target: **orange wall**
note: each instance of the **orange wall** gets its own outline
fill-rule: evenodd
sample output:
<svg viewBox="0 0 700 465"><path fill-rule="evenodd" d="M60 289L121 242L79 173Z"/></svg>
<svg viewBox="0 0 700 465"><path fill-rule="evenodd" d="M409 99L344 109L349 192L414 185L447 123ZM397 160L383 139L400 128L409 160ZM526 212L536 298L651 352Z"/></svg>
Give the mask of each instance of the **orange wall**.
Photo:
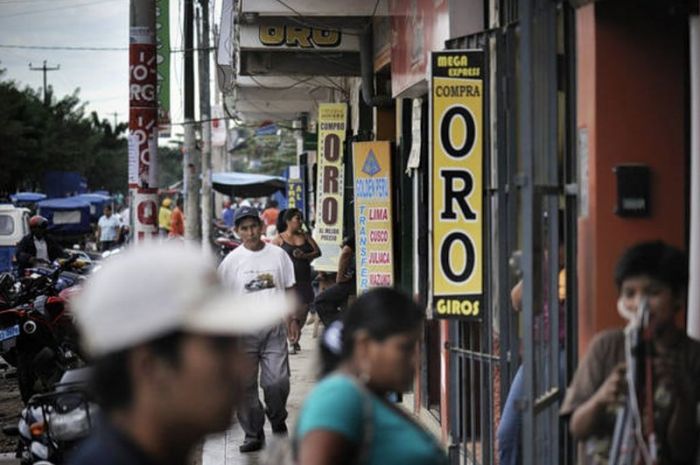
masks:
<svg viewBox="0 0 700 465"><path fill-rule="evenodd" d="M588 4L577 12L578 99L578 128L588 128L589 142L589 184L590 207L589 216L579 218L579 353L583 354L591 337L601 329L624 324L614 308L617 294L613 279L614 266L621 253L629 246L639 241L659 238L683 248L686 231L686 114L689 103L685 82L688 73L686 51L687 17L671 18L661 11L643 12L638 4L631 0ZM625 163L647 164L651 169L651 217L643 219L626 219L615 216L616 187L613 166Z"/></svg>

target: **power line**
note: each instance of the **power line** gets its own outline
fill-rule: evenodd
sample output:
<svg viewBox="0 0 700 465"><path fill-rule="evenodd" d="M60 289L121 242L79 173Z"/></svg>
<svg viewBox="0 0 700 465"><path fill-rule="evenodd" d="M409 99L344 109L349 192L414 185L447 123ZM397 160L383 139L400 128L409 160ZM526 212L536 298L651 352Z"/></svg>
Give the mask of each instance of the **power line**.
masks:
<svg viewBox="0 0 700 465"><path fill-rule="evenodd" d="M110 2L121 1L124 0L99 0L97 1L89 2L71 5L64 6L60 7L37 10L33 10L16 13L5 15L0 16L0 19L20 16L56 11L70 9L79 7L88 6Z"/></svg>
<svg viewBox="0 0 700 465"><path fill-rule="evenodd" d="M52 71L56 71L60 70L60 64L55 67L47 67L47 61L44 59L42 67L32 67L31 62L29 65L29 69L32 71L43 71L43 89L44 105L49 106L49 102L47 90L47 72Z"/></svg>
<svg viewBox="0 0 700 465"><path fill-rule="evenodd" d="M79 51L126 51L129 49L126 47L93 47L71 46L30 46L22 45L0 44L0 48L19 49L51 50Z"/></svg>
<svg viewBox="0 0 700 465"><path fill-rule="evenodd" d="M25 49L48 50L77 51L128 51L128 47L94 47L72 46L46 46L34 45L30 46L24 45L0 44L0 48ZM211 51L216 49L213 47L209 47L205 48L179 49L171 49L170 54L179 53L183 53L191 51Z"/></svg>
<svg viewBox="0 0 700 465"><path fill-rule="evenodd" d="M0 4L5 4L22 3L22 4L39 2L44 3L50 2L51 3L55 3L61 1L75 1L73 0L0 0Z"/></svg>

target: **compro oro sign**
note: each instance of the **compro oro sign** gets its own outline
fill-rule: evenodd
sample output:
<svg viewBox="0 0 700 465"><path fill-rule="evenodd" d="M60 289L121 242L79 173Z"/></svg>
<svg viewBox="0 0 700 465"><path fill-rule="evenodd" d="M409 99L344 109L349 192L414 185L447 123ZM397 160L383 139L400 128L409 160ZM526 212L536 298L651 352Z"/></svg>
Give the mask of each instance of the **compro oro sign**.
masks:
<svg viewBox="0 0 700 465"><path fill-rule="evenodd" d="M394 285L393 259L392 211L390 142L383 141L353 143L354 201L354 211L356 238L356 277L358 294L374 287L389 287Z"/></svg>
<svg viewBox="0 0 700 465"><path fill-rule="evenodd" d="M462 318L477 319L481 317L483 304L483 127L484 56L482 51L453 51L433 52L431 61L432 173L431 181L432 209L433 311L436 318Z"/></svg>
<svg viewBox="0 0 700 465"><path fill-rule="evenodd" d="M343 153L347 124L347 104L320 104L318 112L318 146L317 151L318 167L316 198L316 220L314 236L323 254L313 264L317 271L333 272L337 271L343 232L343 204L344 176Z"/></svg>

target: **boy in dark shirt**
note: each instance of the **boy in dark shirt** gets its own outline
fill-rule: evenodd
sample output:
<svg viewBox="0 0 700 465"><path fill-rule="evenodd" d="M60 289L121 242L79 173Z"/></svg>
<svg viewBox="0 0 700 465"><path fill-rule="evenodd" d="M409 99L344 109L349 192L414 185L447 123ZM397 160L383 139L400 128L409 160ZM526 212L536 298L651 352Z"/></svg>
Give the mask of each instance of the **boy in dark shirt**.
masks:
<svg viewBox="0 0 700 465"><path fill-rule="evenodd" d="M681 251L660 241L639 244L627 250L618 263L615 278L619 293L618 307L621 313L635 314L641 301L645 298L649 311L648 332L651 336L653 408L653 427L658 447L658 465L694 463L698 440L697 403L700 398L700 343L690 339L675 323L676 314L684 308L688 277L686 258ZM604 331L595 337L579 366L569 387L561 411L562 415L570 415L570 432L580 442L579 465L608 464L617 411L627 400L625 352L625 335L621 329ZM644 387L637 390L645 440L649 437Z"/></svg>

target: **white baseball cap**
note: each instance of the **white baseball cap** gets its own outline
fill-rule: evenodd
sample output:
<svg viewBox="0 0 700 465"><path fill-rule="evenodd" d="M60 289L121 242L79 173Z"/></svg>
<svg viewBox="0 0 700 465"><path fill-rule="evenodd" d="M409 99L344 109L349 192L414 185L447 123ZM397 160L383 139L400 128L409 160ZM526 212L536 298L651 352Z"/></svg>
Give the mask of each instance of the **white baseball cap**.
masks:
<svg viewBox="0 0 700 465"><path fill-rule="evenodd" d="M217 274L214 262L201 249L172 243L154 243L133 247L122 253L107 259L101 269L87 280L83 290L76 298L72 306L86 349L91 355L98 357L137 345L178 330L199 334L224 335L245 335L281 322L282 318L293 309L294 302L285 292L238 294L224 288Z"/></svg>

